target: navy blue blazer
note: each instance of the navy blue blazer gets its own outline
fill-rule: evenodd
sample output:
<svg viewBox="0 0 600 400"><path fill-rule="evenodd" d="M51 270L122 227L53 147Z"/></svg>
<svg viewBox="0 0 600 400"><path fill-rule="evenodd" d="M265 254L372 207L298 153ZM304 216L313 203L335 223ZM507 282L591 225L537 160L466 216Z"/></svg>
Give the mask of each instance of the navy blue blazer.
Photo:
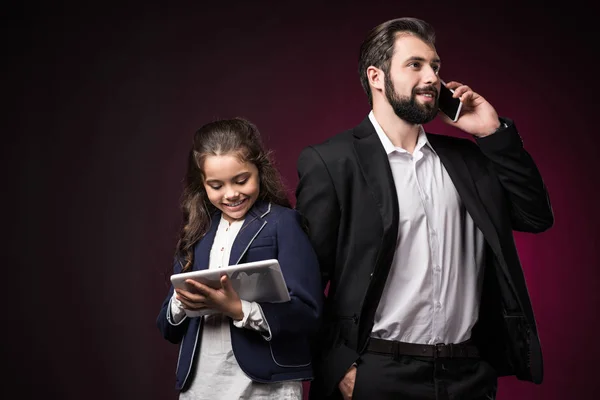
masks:
<svg viewBox="0 0 600 400"><path fill-rule="evenodd" d="M317 332L320 320L324 295L321 286L319 267L316 255L301 225L301 216L294 210L264 202L257 201L249 211L232 247L229 265L269 259L278 259L292 300L285 303L259 303L271 330L271 338L267 339L257 331L234 327L230 318L232 348L238 364L247 376L255 381L267 383L288 380L307 380L313 377L309 344L312 335ZM181 343L176 375L176 388L183 391L187 389L189 375L195 361L201 338L202 318L185 318L177 324L172 321L169 304L175 289L171 286L157 319L157 325L165 339L173 343ZM193 270L208 269L210 252L221 215L220 211L213 215L211 226L205 236L195 245ZM182 265L176 260L173 273L181 273Z"/></svg>

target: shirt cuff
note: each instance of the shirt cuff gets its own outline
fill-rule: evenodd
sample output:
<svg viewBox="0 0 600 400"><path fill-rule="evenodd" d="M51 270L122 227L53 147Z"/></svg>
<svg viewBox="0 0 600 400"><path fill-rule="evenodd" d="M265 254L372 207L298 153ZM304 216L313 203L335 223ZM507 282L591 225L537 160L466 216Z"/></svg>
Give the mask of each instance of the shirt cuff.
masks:
<svg viewBox="0 0 600 400"><path fill-rule="evenodd" d="M183 320L186 315L185 310L182 304L176 297L176 293L173 293L170 303L169 307L170 311L170 316L169 320L174 326L178 324Z"/></svg>
<svg viewBox="0 0 600 400"><path fill-rule="evenodd" d="M242 320L237 321L233 321L233 325L238 328L245 328L258 331L266 340L270 340L272 336L270 329L261 307L258 303L241 300L242 306L243 316Z"/></svg>

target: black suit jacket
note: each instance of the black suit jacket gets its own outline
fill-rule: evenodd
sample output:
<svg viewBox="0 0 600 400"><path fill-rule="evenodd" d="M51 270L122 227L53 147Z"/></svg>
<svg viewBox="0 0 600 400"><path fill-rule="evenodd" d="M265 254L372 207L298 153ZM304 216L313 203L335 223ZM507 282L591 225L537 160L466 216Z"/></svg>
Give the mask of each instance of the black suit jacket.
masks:
<svg viewBox="0 0 600 400"><path fill-rule="evenodd" d="M386 153L370 120L366 117L359 126L335 136L323 143L305 148L298 159L299 184L296 191L297 209L305 217L311 241L319 258L324 286L330 284L324 312L324 320L319 341L315 345L315 379L311 386L311 398L324 398L337 391L337 384L365 349L374 323L374 317L396 248L399 214L396 190ZM473 338L478 344L483 355L497 370L499 375L515 375L520 379L541 383L543 374L541 349L535 321L522 269L513 238L513 230L528 232L542 232L553 225L553 215L546 189L538 170L529 154L524 150L521 139L512 121L504 118L507 126L494 134L475 141L427 133L428 139L451 178L468 212L485 237L486 249L483 286L479 320L473 331Z"/></svg>

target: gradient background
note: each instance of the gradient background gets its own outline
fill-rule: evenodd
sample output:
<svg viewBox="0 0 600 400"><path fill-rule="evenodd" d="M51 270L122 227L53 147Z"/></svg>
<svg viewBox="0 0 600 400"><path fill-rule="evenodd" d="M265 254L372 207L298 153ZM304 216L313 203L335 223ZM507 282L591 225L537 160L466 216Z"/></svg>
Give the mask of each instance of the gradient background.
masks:
<svg viewBox="0 0 600 400"><path fill-rule="evenodd" d="M295 164L301 148L358 124L370 110L356 73L358 48L367 30L386 20L403 15L427 19L436 29L444 79L463 81L487 98L502 116L512 117L547 183L556 217L554 229L539 235L517 234L516 238L536 315L546 363L545 382L539 386L507 378L500 379L499 399L591 399L600 351L595 328L600 304L598 243L597 144L597 25L585 3L571 1L561 9L533 8L507 3L435 5L430 2L370 2L320 5L293 2L288 5L238 5L226 1L173 7L129 4L109 5L22 4L4 11L3 35L5 56L2 160L4 173L6 234L2 358L9 371L0 387L0 397L75 399L175 399L174 374L178 349L161 338L154 322L167 289L166 281L181 219L178 206L186 156L194 130L211 119L241 116L256 122L276 157L292 196L297 181ZM463 133L436 121L425 126L430 131L459 136Z"/></svg>

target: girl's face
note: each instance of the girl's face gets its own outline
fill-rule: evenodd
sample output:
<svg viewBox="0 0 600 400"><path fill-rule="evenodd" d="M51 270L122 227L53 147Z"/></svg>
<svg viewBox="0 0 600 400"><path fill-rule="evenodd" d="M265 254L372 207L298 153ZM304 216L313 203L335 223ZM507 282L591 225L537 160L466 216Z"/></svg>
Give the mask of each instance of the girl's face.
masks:
<svg viewBox="0 0 600 400"><path fill-rule="evenodd" d="M248 211L253 205L258 197L259 193L259 176L257 168L254 164L247 162L242 162L239 158L232 154L225 155L212 155L205 158L203 169L205 179L203 183L210 201L217 209L221 210L225 219L230 222L243 219Z"/></svg>

